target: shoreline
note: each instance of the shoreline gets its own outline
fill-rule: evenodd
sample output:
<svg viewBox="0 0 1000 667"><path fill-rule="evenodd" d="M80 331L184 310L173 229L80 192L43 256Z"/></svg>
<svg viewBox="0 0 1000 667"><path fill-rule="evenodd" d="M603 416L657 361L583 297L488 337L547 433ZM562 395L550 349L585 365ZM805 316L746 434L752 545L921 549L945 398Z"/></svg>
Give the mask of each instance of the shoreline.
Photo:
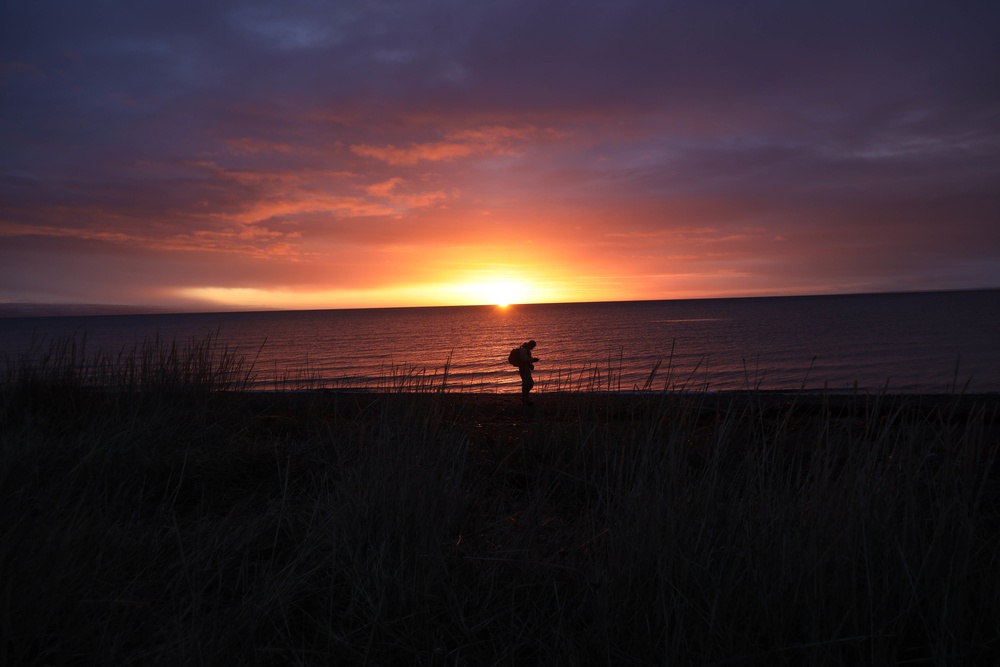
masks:
<svg viewBox="0 0 1000 667"><path fill-rule="evenodd" d="M528 413L544 414L549 411L559 412L570 408L625 407L653 409L666 405L720 409L753 404L771 409L784 408L816 409L820 408L839 409L865 407L884 409L929 410L945 408L964 411L974 406L995 412L1000 410L1000 393L962 394L934 393L908 394L842 394L804 391L788 391L652 392L531 392L532 406L522 406L519 392L477 392L459 391L395 392L349 389L304 389L300 390L255 390L232 393L256 402L270 399L291 405L300 402L354 402L360 404L398 400L405 400L420 403L438 403L452 406L467 405L483 409L513 409Z"/></svg>

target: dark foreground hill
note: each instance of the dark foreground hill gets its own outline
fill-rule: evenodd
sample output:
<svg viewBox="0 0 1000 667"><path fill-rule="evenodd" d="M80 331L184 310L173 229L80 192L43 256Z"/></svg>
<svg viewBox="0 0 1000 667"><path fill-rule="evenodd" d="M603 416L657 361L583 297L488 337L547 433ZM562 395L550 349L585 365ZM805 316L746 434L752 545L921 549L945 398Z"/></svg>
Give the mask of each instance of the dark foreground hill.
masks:
<svg viewBox="0 0 1000 667"><path fill-rule="evenodd" d="M1000 654L994 619L1000 618L1000 482L997 396L854 397L786 394L541 394L528 410L513 395L224 392L175 387L150 392L48 387L5 387L0 395L0 661L4 664L346 664L488 665L493 664L987 664Z"/></svg>

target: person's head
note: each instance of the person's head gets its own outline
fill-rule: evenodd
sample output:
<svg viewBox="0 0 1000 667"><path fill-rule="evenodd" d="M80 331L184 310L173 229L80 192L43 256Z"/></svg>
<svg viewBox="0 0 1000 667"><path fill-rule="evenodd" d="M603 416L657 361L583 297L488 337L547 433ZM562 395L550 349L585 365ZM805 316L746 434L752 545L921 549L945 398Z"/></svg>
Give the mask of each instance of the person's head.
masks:
<svg viewBox="0 0 1000 667"><path fill-rule="evenodd" d="M530 340L524 345L529 349L533 349L536 347L536 343L534 340Z"/></svg>

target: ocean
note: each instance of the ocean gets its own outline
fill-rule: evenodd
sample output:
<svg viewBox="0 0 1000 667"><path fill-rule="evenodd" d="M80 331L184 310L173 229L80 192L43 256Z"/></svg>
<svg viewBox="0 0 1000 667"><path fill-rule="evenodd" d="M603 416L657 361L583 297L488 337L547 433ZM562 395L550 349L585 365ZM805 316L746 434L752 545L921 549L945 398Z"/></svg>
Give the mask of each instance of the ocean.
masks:
<svg viewBox="0 0 1000 667"><path fill-rule="evenodd" d="M506 360L510 348L528 339L537 340L536 391L633 391L637 390L710 391L744 390L918 393L1000 393L1000 290L975 291L567 304L257 312L0 318L0 353L9 360L30 350L43 351L54 342L71 338L85 343L88 353L129 351L149 341L188 343L214 337L217 343L253 361L255 388L401 389L492 392L516 390L520 379Z"/></svg>

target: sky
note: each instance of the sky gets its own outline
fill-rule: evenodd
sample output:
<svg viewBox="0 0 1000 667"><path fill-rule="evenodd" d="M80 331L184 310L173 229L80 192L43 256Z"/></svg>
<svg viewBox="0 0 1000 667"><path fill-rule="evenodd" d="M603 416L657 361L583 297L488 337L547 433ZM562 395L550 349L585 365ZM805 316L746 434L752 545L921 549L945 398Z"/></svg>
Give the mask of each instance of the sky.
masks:
<svg viewBox="0 0 1000 667"><path fill-rule="evenodd" d="M192 0L94 1L6 0L0 6L0 303L117 304L188 310L295 309L658 299L996 288L1000 279L1000 3L962 0L737 0L410 0L241 2Z"/></svg>

